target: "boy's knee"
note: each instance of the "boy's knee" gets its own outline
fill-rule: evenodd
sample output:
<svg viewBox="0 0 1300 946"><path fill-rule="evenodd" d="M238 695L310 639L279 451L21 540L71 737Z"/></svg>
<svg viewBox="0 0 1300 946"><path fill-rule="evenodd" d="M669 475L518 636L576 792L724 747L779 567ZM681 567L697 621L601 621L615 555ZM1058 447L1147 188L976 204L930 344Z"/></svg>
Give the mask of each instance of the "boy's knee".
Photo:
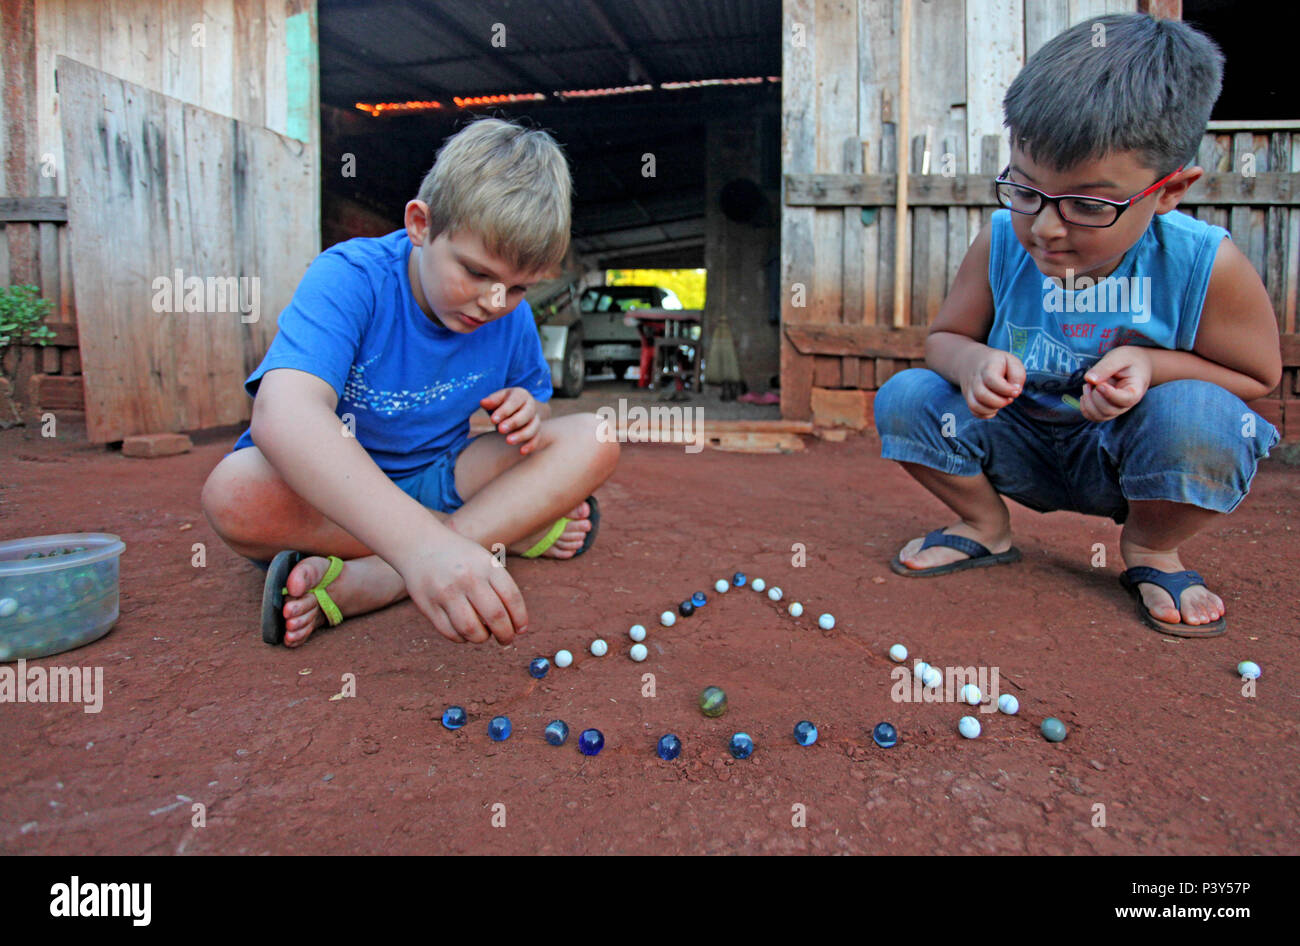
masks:
<svg viewBox="0 0 1300 946"><path fill-rule="evenodd" d="M1144 441L1164 447L1172 459L1190 456L1232 454L1266 439L1271 426L1246 406L1240 399L1223 388L1210 382L1192 379L1180 379L1151 388L1134 410L1133 420Z"/></svg>
<svg viewBox="0 0 1300 946"><path fill-rule="evenodd" d="M925 417L940 420L945 412L951 409L954 396L961 402L961 395L947 379L928 369L914 368L905 370L891 377L877 392L873 408L876 428L880 435L913 435L921 419Z"/></svg>
<svg viewBox="0 0 1300 946"><path fill-rule="evenodd" d="M608 477L618 462L621 451L617 433L604 419L594 413L580 413L553 419L551 423L555 426L555 434L558 444L567 451L572 451Z"/></svg>
<svg viewBox="0 0 1300 946"><path fill-rule="evenodd" d="M1222 510L1233 508L1252 481L1259 459L1266 455L1278 436L1271 424L1251 411L1239 398L1217 385L1200 380L1182 379L1153 387L1131 412L1122 430L1122 471L1129 486L1153 478L1182 476L1188 498L1179 500Z"/></svg>

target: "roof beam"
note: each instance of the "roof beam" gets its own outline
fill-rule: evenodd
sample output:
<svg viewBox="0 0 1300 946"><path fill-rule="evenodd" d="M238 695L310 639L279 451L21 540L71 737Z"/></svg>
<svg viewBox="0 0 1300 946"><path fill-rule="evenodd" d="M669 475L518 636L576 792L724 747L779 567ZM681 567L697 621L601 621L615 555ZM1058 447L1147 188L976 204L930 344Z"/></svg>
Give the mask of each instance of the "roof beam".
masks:
<svg viewBox="0 0 1300 946"><path fill-rule="evenodd" d="M473 61L479 64L490 63L521 86L532 91L542 91L557 80L563 81L563 77L548 66L541 54L534 54L550 72L553 78L549 80L541 80L534 74L511 62L511 57L501 49L490 49L488 37L476 36L463 26L446 15L435 17L429 14L425 8L425 4L404 0L399 6L429 30L448 35L462 44L469 54L460 61ZM506 43L519 43L516 38L507 33ZM493 54L490 59L485 51L489 49Z"/></svg>
<svg viewBox="0 0 1300 946"><path fill-rule="evenodd" d="M655 77L640 59L635 54L596 0L579 0L582 6L619 51L626 55L629 65L629 80L635 82L657 83Z"/></svg>
<svg viewBox="0 0 1300 946"><path fill-rule="evenodd" d="M361 55L361 51L337 34L318 23L318 33L322 61L334 60L349 70L366 77L377 84L376 98L387 98L389 89L398 90L418 101L430 100L439 97L448 97L450 93L446 89L431 83L421 85L405 79L397 67L391 65L386 69Z"/></svg>

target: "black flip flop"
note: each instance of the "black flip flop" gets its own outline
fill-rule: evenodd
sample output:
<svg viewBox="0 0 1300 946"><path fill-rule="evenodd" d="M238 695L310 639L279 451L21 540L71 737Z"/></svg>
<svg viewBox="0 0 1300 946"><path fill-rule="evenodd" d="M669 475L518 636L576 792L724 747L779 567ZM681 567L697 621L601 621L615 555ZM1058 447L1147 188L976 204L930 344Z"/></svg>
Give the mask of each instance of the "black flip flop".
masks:
<svg viewBox="0 0 1300 946"><path fill-rule="evenodd" d="M977 541L964 537L945 533L941 528L927 534L920 550L935 546L948 547L967 554L969 558L944 565L923 569L913 569L904 564L897 554L889 565L895 573L907 577L933 577L973 568L1010 564L1021 559L1021 552L1014 546L1002 553L994 553Z"/></svg>
<svg viewBox="0 0 1300 946"><path fill-rule="evenodd" d="M574 558L581 556L593 545L599 529L600 517L599 505L595 496L591 495L585 500L590 508L589 518L592 528L586 535L582 545L578 551L574 553Z"/></svg>
<svg viewBox="0 0 1300 946"><path fill-rule="evenodd" d="M283 615L284 595L282 590L285 586L290 573L303 557L302 553L294 550L284 550L275 556L268 567L265 579L261 618L262 640L269 645L282 645L286 631L285 622Z"/></svg>
<svg viewBox="0 0 1300 946"><path fill-rule="evenodd" d="M1215 622L1203 625L1189 625L1182 622L1172 623L1155 618L1146 606L1138 586L1142 583L1154 584L1170 595L1175 607L1180 610L1181 593L1190 587L1197 585L1208 587L1202 577L1194 569L1177 572L1163 572L1148 566L1138 566L1126 570L1119 577L1120 584L1135 598L1139 615L1147 626L1163 634L1187 638L1208 638L1220 636L1226 633L1226 617L1221 617Z"/></svg>

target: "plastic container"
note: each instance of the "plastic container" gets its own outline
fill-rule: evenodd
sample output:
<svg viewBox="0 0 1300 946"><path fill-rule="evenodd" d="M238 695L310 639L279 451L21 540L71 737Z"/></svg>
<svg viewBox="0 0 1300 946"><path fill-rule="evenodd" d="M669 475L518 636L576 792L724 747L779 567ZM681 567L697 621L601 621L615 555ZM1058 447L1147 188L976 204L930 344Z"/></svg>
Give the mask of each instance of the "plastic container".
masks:
<svg viewBox="0 0 1300 946"><path fill-rule="evenodd" d="M101 638L112 628L119 615L119 559L126 547L117 535L77 533L35 537L0 542L0 661L41 657L64 652Z"/></svg>

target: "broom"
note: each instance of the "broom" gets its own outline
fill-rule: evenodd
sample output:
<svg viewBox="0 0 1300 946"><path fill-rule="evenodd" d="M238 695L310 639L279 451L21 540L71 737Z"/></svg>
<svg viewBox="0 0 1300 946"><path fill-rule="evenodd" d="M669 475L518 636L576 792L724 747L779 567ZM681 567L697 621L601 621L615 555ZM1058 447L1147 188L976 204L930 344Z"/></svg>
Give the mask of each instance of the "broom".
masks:
<svg viewBox="0 0 1300 946"><path fill-rule="evenodd" d="M742 380L733 338L728 319L724 311L720 316L712 332L707 352L707 364L710 383L719 383L722 387L721 401L734 401L739 393Z"/></svg>

